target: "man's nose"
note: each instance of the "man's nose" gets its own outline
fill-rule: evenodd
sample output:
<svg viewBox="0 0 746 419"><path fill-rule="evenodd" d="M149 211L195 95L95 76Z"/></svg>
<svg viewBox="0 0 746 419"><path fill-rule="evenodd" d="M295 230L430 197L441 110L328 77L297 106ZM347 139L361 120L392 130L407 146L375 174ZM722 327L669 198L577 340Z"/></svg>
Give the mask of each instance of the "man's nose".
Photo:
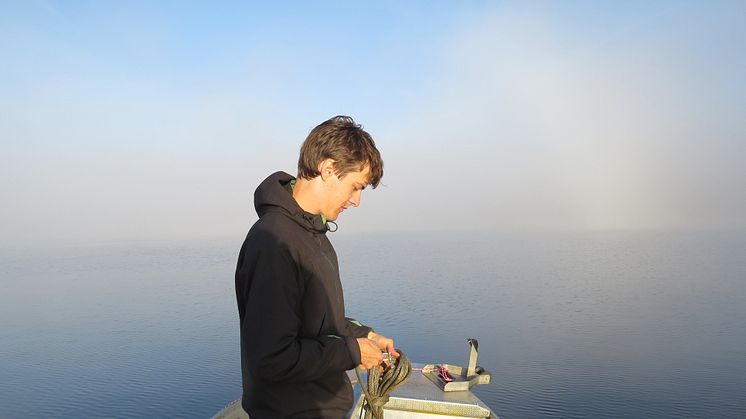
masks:
<svg viewBox="0 0 746 419"><path fill-rule="evenodd" d="M360 205L361 197L361 192L363 191L358 190L354 192L353 192L349 199L349 202L352 206L357 207Z"/></svg>

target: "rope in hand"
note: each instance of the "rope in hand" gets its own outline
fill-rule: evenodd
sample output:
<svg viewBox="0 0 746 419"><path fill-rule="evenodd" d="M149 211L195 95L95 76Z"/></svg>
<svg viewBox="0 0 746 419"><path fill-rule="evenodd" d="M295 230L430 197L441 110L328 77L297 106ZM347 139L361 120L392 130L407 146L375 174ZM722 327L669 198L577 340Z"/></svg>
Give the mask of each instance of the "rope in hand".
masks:
<svg viewBox="0 0 746 419"><path fill-rule="evenodd" d="M374 367L369 370L368 374L367 387L363 385L358 367L354 368L361 387L365 395L365 402L363 406L366 413L364 419L383 419L383 407L389 400L389 395L400 385L407 379L411 372L411 365L407 358L401 350L396 349L400 356L392 366Z"/></svg>

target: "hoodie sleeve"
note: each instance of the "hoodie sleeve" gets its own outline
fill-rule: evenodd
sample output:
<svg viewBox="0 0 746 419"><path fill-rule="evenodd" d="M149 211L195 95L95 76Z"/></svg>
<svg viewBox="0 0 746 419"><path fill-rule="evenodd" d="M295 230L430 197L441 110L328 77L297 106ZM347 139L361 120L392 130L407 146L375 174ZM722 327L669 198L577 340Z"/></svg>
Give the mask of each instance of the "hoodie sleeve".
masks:
<svg viewBox="0 0 746 419"><path fill-rule="evenodd" d="M283 247L274 243L265 246L259 251L253 267L251 289L246 296L245 304L246 310L242 325L242 341L251 370L263 379L271 381L306 381L313 380L333 372L339 372L351 369L360 364L360 351L356 339L351 336L340 337L332 335L307 338L299 336L302 325L299 311L303 294L303 280L300 268Z"/></svg>
<svg viewBox="0 0 746 419"><path fill-rule="evenodd" d="M374 330L370 327L366 326L362 324L358 321L354 319L350 318L346 318L347 322L347 335L357 338L367 337L369 333Z"/></svg>

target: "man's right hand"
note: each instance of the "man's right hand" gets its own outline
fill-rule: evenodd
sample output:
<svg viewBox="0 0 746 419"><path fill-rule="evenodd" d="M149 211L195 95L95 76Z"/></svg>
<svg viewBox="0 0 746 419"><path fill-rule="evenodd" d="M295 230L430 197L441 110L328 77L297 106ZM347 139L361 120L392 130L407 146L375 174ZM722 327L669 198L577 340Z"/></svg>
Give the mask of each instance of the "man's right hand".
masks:
<svg viewBox="0 0 746 419"><path fill-rule="evenodd" d="M361 360L360 368L364 370L368 370L380 364L383 359L383 355L375 341L365 338L356 338L360 348Z"/></svg>

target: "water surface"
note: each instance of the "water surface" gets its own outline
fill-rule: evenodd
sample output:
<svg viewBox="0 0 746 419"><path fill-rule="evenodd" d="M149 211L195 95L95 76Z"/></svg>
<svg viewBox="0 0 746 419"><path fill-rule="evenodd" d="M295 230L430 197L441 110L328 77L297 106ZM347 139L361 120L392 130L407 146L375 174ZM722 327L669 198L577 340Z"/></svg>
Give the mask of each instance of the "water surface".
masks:
<svg viewBox="0 0 746 419"><path fill-rule="evenodd" d="M493 383L475 391L500 417L746 417L746 308L746 233L661 232L617 233L492 233L363 235L331 235L339 255L349 313L395 339L413 361L465 363L468 354L467 337L480 339L480 364L493 373ZM241 239L228 241L158 244L134 243L53 249L4 250L0 256L2 285L0 304L0 418L34 415L52 417L209 417L241 394L240 365L237 316L233 286L235 259Z"/></svg>

